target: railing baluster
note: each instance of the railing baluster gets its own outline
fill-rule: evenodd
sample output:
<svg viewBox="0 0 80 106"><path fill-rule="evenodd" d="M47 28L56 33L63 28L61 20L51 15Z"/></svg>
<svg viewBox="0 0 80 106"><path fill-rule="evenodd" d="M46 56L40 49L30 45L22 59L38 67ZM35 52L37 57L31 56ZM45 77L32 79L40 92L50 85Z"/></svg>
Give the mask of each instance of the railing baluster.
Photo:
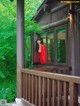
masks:
<svg viewBox="0 0 80 106"><path fill-rule="evenodd" d="M70 82L70 106L78 106L78 93L77 92L78 92L78 87L74 83ZM75 89L76 88L76 89ZM76 90L76 91L75 91ZM76 94L75 94L76 93Z"/></svg>
<svg viewBox="0 0 80 106"><path fill-rule="evenodd" d="M41 81L41 77L39 77L39 106L42 106L42 86Z"/></svg>
<svg viewBox="0 0 80 106"><path fill-rule="evenodd" d="M61 86L62 88L61 84L62 86L61 81L58 81L58 106L61 106L62 104L62 91Z"/></svg>
<svg viewBox="0 0 80 106"><path fill-rule="evenodd" d="M69 90L67 82L64 82L64 99L63 97L64 103L63 102L64 106L68 106L68 88Z"/></svg>
<svg viewBox="0 0 80 106"><path fill-rule="evenodd" d="M26 101L28 98L28 77L26 73L26 80L25 78L26 82Z"/></svg>
<svg viewBox="0 0 80 106"><path fill-rule="evenodd" d="M46 96L47 92L46 85L46 80L43 76L43 106L46 106Z"/></svg>
<svg viewBox="0 0 80 106"><path fill-rule="evenodd" d="M57 90L56 87L56 81L54 79L52 82L52 106L57 106L56 101Z"/></svg>
<svg viewBox="0 0 80 106"><path fill-rule="evenodd" d="M30 103L32 103L32 75L30 75Z"/></svg>
<svg viewBox="0 0 80 106"><path fill-rule="evenodd" d="M30 73L29 76L29 102L30 100L30 93L31 95L30 88L31 90L30 81Z"/></svg>
<svg viewBox="0 0 80 106"><path fill-rule="evenodd" d="M71 81L70 83L70 101L69 99L70 103L70 106L74 106L74 85Z"/></svg>
<svg viewBox="0 0 80 106"><path fill-rule="evenodd" d="M29 101L29 74L27 74L27 83L28 81L27 86L27 101Z"/></svg>
<svg viewBox="0 0 80 106"><path fill-rule="evenodd" d="M75 106L78 106L78 84L74 84L74 102Z"/></svg>
<svg viewBox="0 0 80 106"><path fill-rule="evenodd" d="M51 104L51 100L50 95L51 97L50 92L50 79L47 79L47 106L50 106Z"/></svg>
<svg viewBox="0 0 80 106"><path fill-rule="evenodd" d="M35 94L34 90L35 92L34 86L35 82L34 84L34 76L32 74L32 101L33 105L35 102L34 101L35 97L34 92Z"/></svg>
<svg viewBox="0 0 80 106"><path fill-rule="evenodd" d="M26 79L25 81L26 77L26 74L23 74L23 83L22 81L23 85L23 98L26 99L26 89L25 91L26 87Z"/></svg>
<svg viewBox="0 0 80 106"><path fill-rule="evenodd" d="M35 78L35 105L38 106L38 85L37 81L38 79L36 75Z"/></svg>

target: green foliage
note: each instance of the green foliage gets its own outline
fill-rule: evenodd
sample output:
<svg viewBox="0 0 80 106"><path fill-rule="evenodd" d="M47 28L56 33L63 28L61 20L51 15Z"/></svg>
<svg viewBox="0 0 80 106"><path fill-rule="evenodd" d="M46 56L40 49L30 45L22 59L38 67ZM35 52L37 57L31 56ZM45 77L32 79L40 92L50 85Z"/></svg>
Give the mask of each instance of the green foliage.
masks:
<svg viewBox="0 0 80 106"><path fill-rule="evenodd" d="M41 28L35 21L31 21L30 19L25 19L25 36L29 36L34 35L32 34L38 32L41 33L43 32Z"/></svg>
<svg viewBox="0 0 80 106"><path fill-rule="evenodd" d="M16 96L16 0L13 1L15 2L10 2L13 0L9 1L11 0L1 0L0 3L0 99L3 98L3 97L5 93L5 98L6 98L8 102L12 102ZM37 22L31 21L30 22L31 17L32 17L39 6L41 4L42 0L25 0L25 57L27 62L26 62L27 64L26 65L27 67L31 67L31 40L30 36L31 36L33 32L41 32L41 28L35 23ZM6 91L7 89L7 93Z"/></svg>
<svg viewBox="0 0 80 106"><path fill-rule="evenodd" d="M2 86L1 88L0 86L0 99L5 99L9 102L15 101L14 100L14 99L16 96L16 86L15 81L12 81L12 82L8 80L5 82L6 81L0 82ZM6 85L6 83L7 83L7 84Z"/></svg>
<svg viewBox="0 0 80 106"><path fill-rule="evenodd" d="M33 67L31 63L31 36L33 36L35 32L36 34L36 32L39 33L43 33L43 32L40 26L38 24L37 25L35 21L30 21L29 19L25 19L25 24L26 22L25 27L25 61L26 59L25 64L26 62L25 66L30 68Z"/></svg>
<svg viewBox="0 0 80 106"><path fill-rule="evenodd" d="M40 5L41 4L43 0L25 0L25 16L27 19L31 19Z"/></svg>
<svg viewBox="0 0 80 106"><path fill-rule="evenodd" d="M5 78L5 76L2 72L1 70L0 73L0 78L3 79Z"/></svg>

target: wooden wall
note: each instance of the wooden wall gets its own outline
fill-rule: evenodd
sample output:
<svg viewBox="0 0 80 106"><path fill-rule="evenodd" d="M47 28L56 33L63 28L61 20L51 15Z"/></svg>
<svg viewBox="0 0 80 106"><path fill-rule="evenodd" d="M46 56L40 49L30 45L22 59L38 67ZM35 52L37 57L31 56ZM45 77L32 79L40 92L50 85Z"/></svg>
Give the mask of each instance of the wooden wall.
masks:
<svg viewBox="0 0 80 106"><path fill-rule="evenodd" d="M52 22L56 22L68 17L68 6L67 6L63 8L54 12L52 12Z"/></svg>
<svg viewBox="0 0 80 106"><path fill-rule="evenodd" d="M45 11L42 16L41 14L41 18L40 16L38 22L41 26L47 25L51 23L56 22L68 17L68 13L69 5L65 5L57 1L56 2L54 1L52 5L53 8L52 8L50 12Z"/></svg>
<svg viewBox="0 0 80 106"><path fill-rule="evenodd" d="M57 27L61 27L60 26L65 24L65 20L64 22L63 20L69 19L69 22L67 22L68 28L67 36L68 44L67 43L68 48L69 48L67 53L68 57L67 59L68 63L68 65L72 67L72 75L78 75L79 77L80 73L80 54L79 56L80 52L80 48L79 43L80 45L80 39L79 41L80 37L79 28L78 23L79 25L78 20L77 12L80 10L80 6L79 4L71 5L71 9L73 10L71 15L69 17L68 10L70 9L70 5L59 3L61 2L55 1L54 1L52 5L53 7L49 13L44 12L42 16L41 14L41 18L40 16L38 22L42 27L45 26L45 31L47 31L47 30L52 28L56 29ZM61 22L60 24L58 23ZM35 37L34 39L36 39Z"/></svg>

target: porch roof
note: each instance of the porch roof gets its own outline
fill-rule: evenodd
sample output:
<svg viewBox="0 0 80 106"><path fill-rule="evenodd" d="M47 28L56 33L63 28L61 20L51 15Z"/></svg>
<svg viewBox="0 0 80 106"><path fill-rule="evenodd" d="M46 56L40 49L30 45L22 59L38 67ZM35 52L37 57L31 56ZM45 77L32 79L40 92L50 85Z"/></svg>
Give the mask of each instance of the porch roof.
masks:
<svg viewBox="0 0 80 106"><path fill-rule="evenodd" d="M45 11L44 10L45 7L47 7L47 11L50 11L52 2L54 2L54 0L44 0L40 6L37 10L35 14L32 18L32 20L34 20L38 21L38 19L39 19L41 15L43 15Z"/></svg>

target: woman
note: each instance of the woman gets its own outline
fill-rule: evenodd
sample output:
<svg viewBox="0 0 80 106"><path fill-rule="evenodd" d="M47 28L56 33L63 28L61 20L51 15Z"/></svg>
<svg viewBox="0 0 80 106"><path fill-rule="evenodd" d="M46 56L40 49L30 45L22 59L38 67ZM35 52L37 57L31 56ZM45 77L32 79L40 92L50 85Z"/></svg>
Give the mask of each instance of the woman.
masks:
<svg viewBox="0 0 80 106"><path fill-rule="evenodd" d="M46 46L43 44L42 39L42 38L38 38L37 41L37 51L39 55L39 60L40 64L46 64Z"/></svg>

